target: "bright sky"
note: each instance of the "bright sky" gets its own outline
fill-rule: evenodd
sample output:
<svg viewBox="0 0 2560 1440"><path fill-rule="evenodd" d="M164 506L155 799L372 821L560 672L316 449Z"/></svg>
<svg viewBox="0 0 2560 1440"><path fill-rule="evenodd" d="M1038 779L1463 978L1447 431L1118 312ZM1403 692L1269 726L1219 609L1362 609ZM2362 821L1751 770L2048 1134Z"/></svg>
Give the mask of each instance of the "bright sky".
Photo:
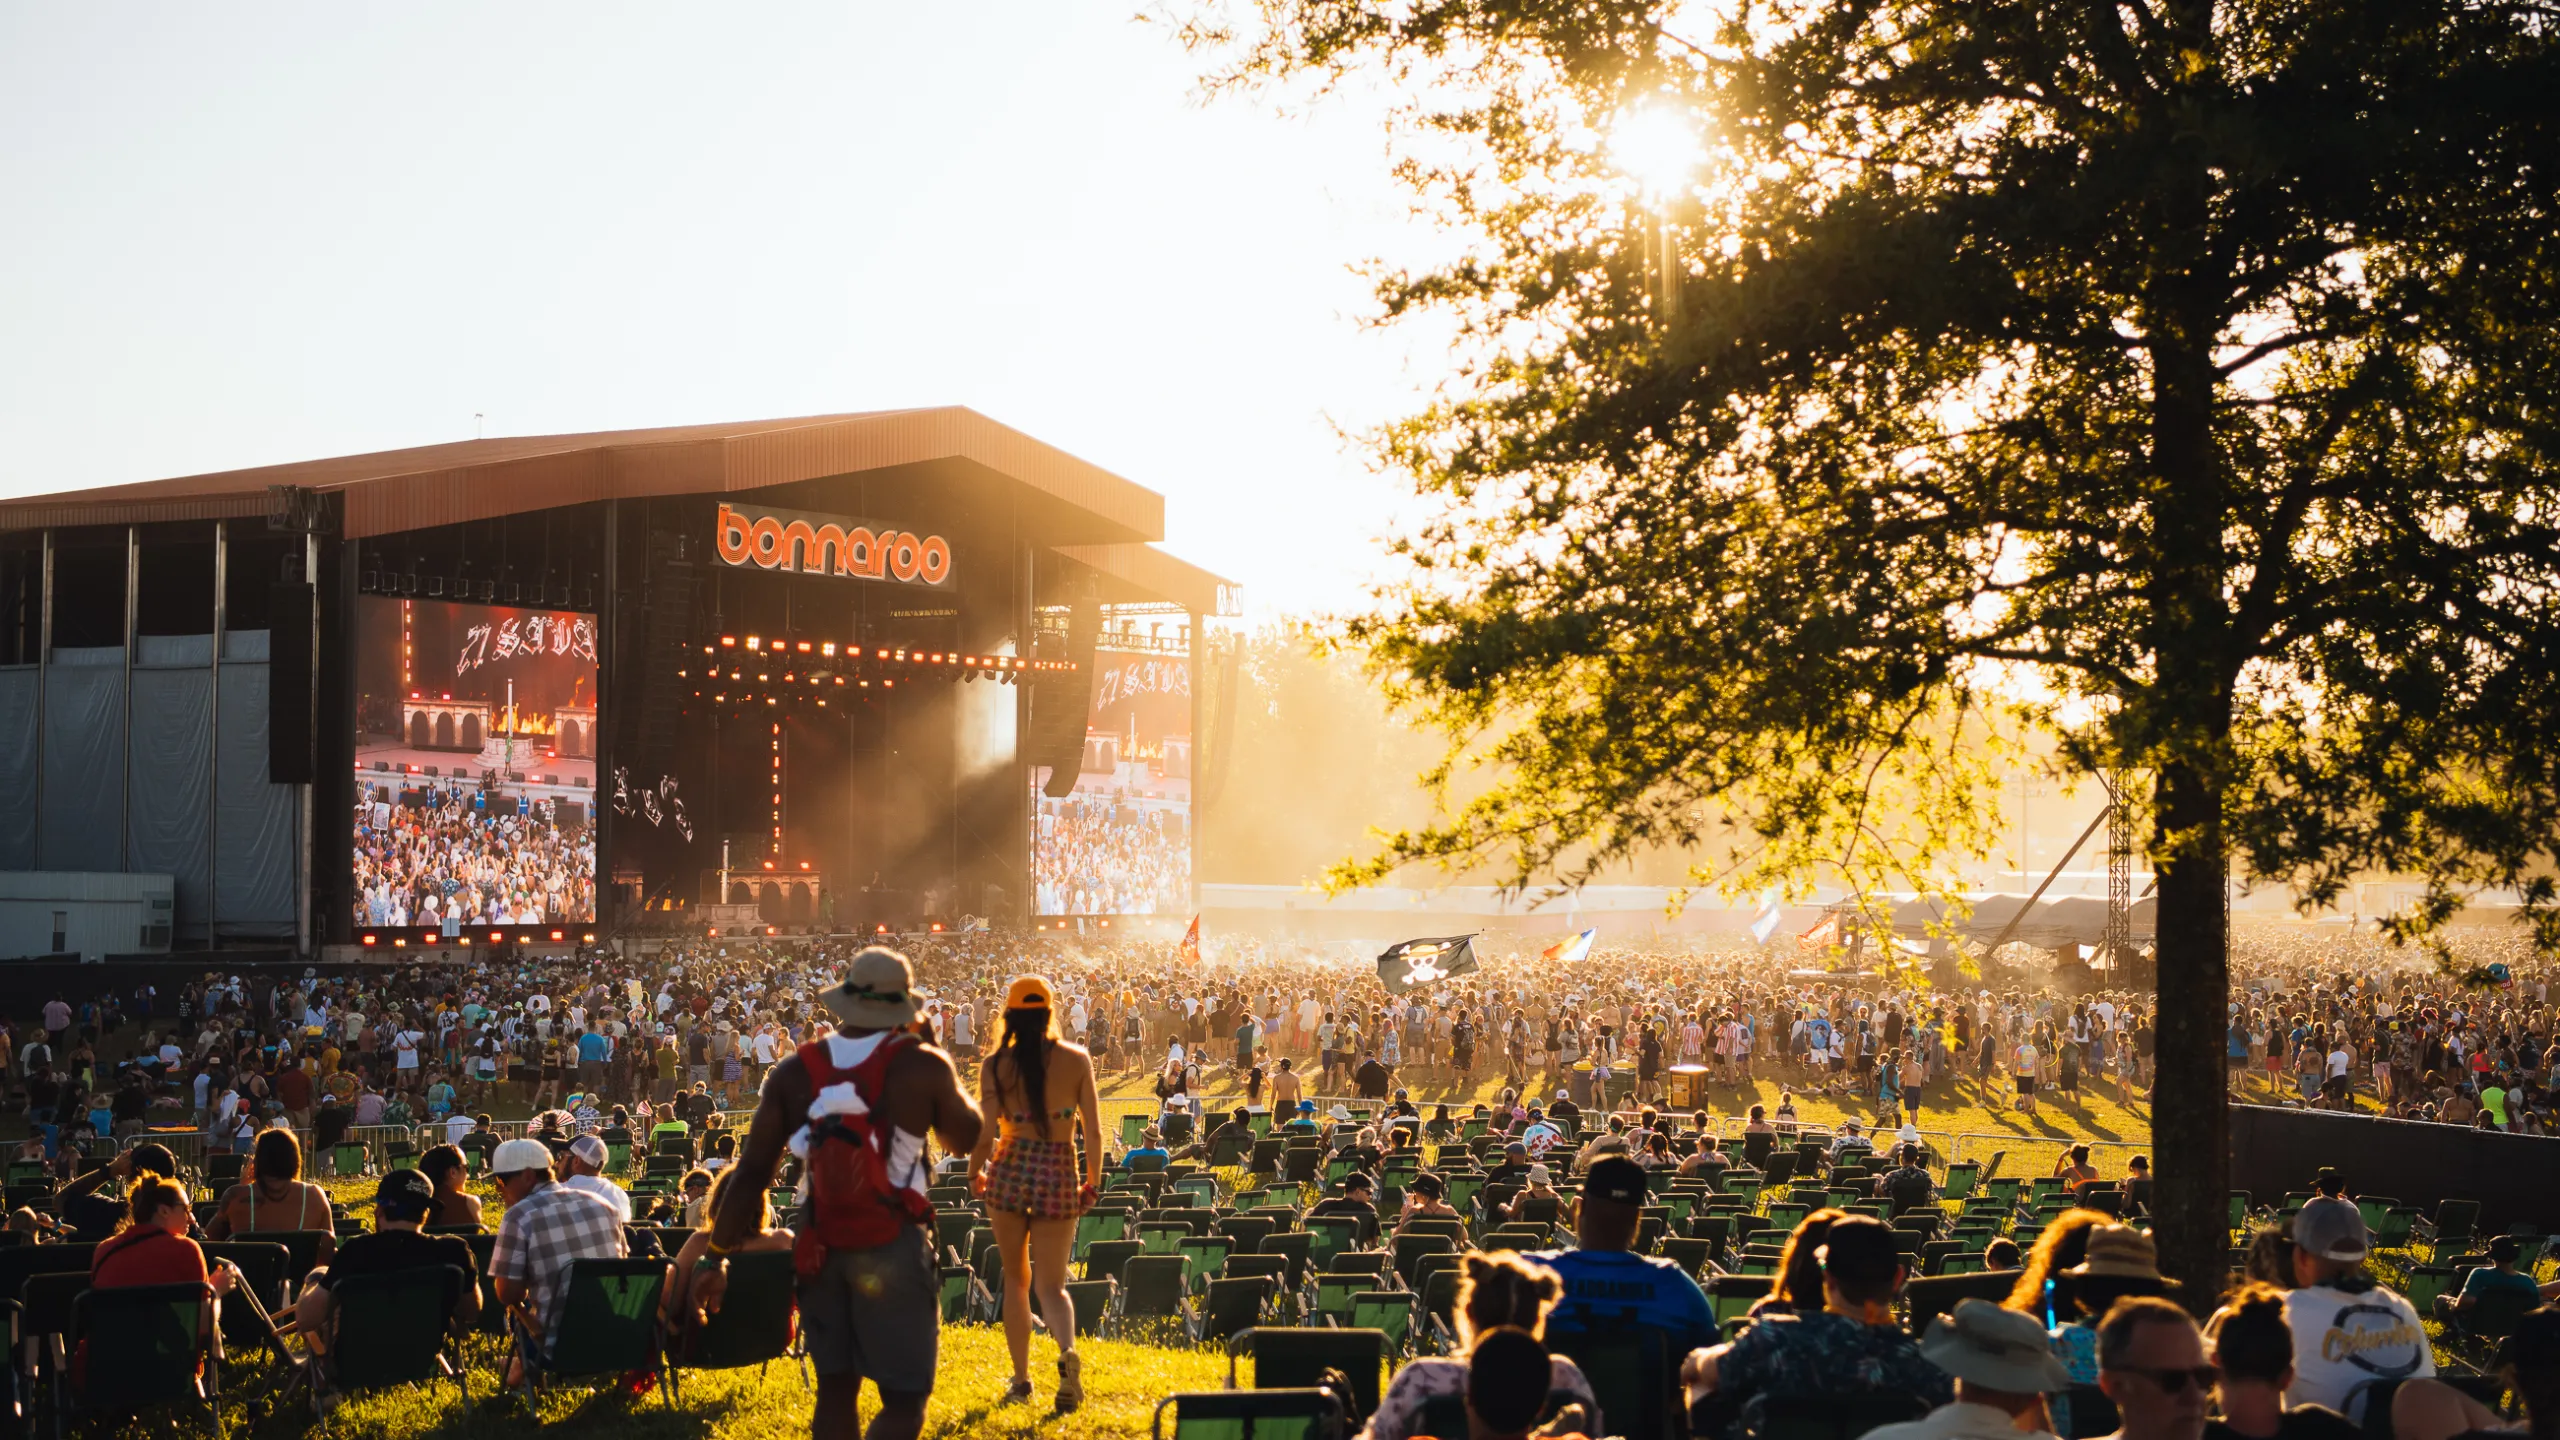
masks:
<svg viewBox="0 0 2560 1440"><path fill-rule="evenodd" d="M1382 131L1356 100L1285 119L1268 100L1197 97L1197 62L1123 0L995 0L970 6L846 3L349 6L333 3L71 5L0 0L0 494L22 494L469 438L481 413L489 434L535 434L938 404L965 404L1168 495L1168 548L1246 584L1254 613L1354 604L1401 490L1337 435L1407 409L1430 370L1405 361L1411 341L1361 330L1369 294L1351 264L1415 241L1382 159Z"/></svg>

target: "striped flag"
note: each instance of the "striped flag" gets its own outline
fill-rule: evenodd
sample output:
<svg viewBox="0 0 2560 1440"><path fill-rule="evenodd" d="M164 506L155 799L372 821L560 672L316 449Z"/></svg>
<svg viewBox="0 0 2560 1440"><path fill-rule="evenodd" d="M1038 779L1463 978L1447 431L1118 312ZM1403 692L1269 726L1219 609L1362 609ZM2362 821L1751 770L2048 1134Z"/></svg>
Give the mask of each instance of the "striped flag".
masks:
<svg viewBox="0 0 2560 1440"><path fill-rule="evenodd" d="M1179 947L1179 958L1187 963L1196 964L1201 961L1200 942L1200 916L1195 914Z"/></svg>
<svg viewBox="0 0 2560 1440"><path fill-rule="evenodd" d="M1589 955L1596 937L1596 929L1585 929L1577 934L1542 951L1541 958L1549 963L1570 964L1579 963Z"/></svg>

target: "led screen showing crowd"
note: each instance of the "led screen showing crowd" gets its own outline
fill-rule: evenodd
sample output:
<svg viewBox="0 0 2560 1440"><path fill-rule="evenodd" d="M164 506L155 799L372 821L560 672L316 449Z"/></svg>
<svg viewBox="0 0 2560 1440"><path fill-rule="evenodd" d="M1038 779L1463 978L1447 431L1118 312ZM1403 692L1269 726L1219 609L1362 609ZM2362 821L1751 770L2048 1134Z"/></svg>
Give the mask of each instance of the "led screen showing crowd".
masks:
<svg viewBox="0 0 2560 1440"><path fill-rule="evenodd" d="M1033 837L1033 870L1038 913L1052 916L1178 914L1190 911L1193 827L1191 814L1192 662L1188 657L1105 649L1097 650L1083 771L1072 794L1059 800L1040 792L1049 775L1045 767L1033 771L1037 808Z"/></svg>
<svg viewBox="0 0 2560 1440"><path fill-rule="evenodd" d="M433 928L447 932L482 926L588 922L595 918L595 814L598 662L594 618L585 614L403 598L366 597L357 604L356 788L352 819L355 923L359 926Z"/></svg>

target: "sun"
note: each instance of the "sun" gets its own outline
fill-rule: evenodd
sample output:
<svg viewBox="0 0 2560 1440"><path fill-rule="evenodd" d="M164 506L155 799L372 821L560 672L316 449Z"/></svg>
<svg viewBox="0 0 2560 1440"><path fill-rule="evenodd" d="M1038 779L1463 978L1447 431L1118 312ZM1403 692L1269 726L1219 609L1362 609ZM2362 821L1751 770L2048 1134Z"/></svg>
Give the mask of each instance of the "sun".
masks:
<svg viewBox="0 0 2560 1440"><path fill-rule="evenodd" d="M1698 119L1690 112L1664 100L1645 101L1619 115L1610 128L1607 143L1608 157L1619 170L1637 182L1648 200L1657 202L1679 194L1692 184L1705 155Z"/></svg>

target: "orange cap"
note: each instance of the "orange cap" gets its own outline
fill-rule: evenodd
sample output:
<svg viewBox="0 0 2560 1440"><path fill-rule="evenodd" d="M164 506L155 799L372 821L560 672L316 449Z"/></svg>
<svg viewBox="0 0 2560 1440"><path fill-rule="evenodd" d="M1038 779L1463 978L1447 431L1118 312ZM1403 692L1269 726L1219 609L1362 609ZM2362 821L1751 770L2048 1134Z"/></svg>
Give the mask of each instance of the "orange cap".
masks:
<svg viewBox="0 0 2560 1440"><path fill-rule="evenodd" d="M1044 977L1025 975L1014 980L1008 990L1005 1005L1006 1009L1034 1009L1045 1010L1053 1008L1053 988Z"/></svg>

